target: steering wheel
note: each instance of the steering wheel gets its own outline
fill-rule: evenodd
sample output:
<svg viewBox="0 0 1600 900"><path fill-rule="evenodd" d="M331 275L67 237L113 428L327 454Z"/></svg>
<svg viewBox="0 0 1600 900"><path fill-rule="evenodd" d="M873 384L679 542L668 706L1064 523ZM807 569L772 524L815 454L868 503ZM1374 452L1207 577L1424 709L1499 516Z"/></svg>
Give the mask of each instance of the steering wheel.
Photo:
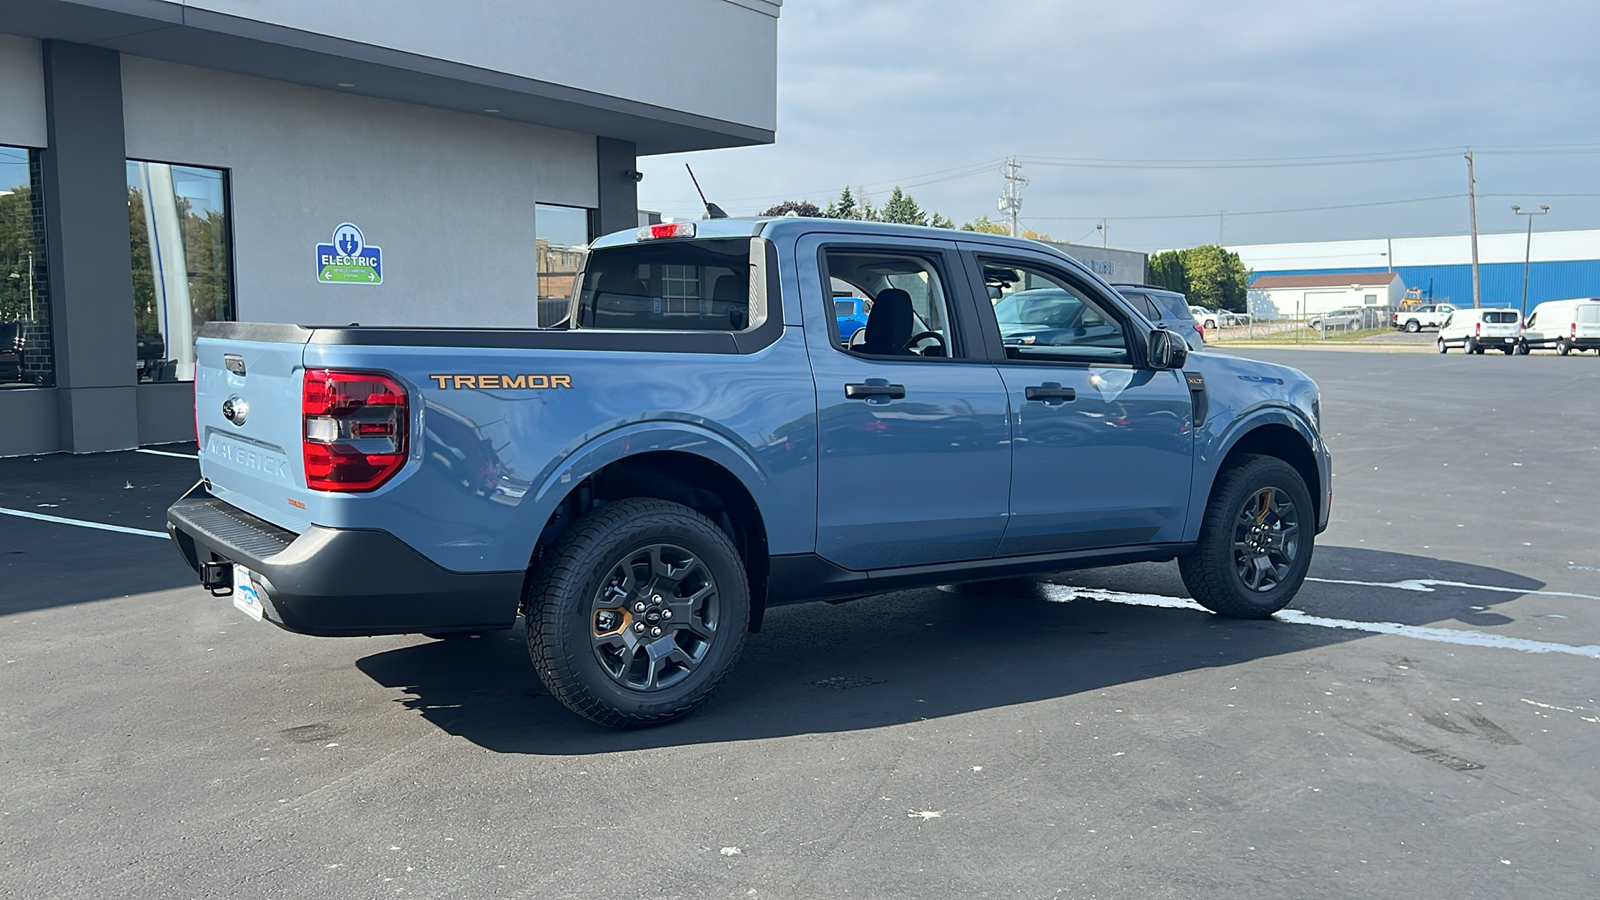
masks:
<svg viewBox="0 0 1600 900"><path fill-rule="evenodd" d="M932 339L937 342L940 352L935 355L942 356L946 355L946 343L942 334L934 331L923 331L915 334L904 343L903 348L910 350L917 344L923 340ZM920 355L928 355L925 351Z"/></svg>

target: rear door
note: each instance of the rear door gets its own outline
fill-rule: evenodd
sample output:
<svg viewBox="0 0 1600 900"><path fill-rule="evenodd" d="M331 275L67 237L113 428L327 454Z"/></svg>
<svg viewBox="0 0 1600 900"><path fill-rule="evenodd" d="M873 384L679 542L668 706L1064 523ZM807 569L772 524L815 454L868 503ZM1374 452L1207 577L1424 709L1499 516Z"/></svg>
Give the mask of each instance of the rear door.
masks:
<svg viewBox="0 0 1600 900"><path fill-rule="evenodd" d="M201 472L214 495L233 506L292 531L302 531L311 524L308 511L317 500L304 485L302 450L301 386L305 331L292 326L226 325L252 339L200 338L197 342L195 397Z"/></svg>
<svg viewBox="0 0 1600 900"><path fill-rule="evenodd" d="M1569 324L1575 337L1589 341L1600 340L1600 301L1577 303L1573 319Z"/></svg>
<svg viewBox="0 0 1600 900"><path fill-rule="evenodd" d="M990 308L977 310L1010 399L1013 439L1010 518L999 553L1010 556L1181 540L1187 514L1192 464L1191 398L1180 371L1155 371L1142 366L1145 329L1111 293L1047 255L964 244L976 296L990 295ZM1007 296L1044 291L1071 296L1095 321L1112 327L1061 329L1029 342L1006 339L1018 326L1002 320Z"/></svg>
<svg viewBox="0 0 1600 900"><path fill-rule="evenodd" d="M817 553L847 569L865 570L988 558L997 551L1006 520L1011 472L1006 388L994 367L968 337L970 305L952 302L963 275L953 242L851 235L811 235L800 238L797 255L807 342L816 386L819 442ZM840 340L831 293L842 284L872 300L866 326L849 341Z"/></svg>

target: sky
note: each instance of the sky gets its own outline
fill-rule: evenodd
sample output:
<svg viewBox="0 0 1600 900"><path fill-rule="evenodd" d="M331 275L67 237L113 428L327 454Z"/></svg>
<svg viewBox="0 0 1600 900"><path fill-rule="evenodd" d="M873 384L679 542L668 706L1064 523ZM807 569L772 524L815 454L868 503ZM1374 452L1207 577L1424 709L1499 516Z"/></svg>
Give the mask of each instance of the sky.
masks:
<svg viewBox="0 0 1600 900"><path fill-rule="evenodd" d="M1474 148L1480 233L1521 232L1529 222L1510 208L1552 208L1534 224L1538 230L1600 229L1600 3L1595 0L1288 0L1200 3L1193 0L785 0L778 26L778 128L774 145L640 158L640 207L686 219L701 212L683 163L691 163L708 197L734 215L750 215L783 200L808 199L824 207L845 185L862 186L880 207L897 183L926 208L962 223L983 215L998 219L1004 159L1015 154L1026 179L1020 223L1060 240L1096 244L1125 248L1148 251L1188 246L1464 234L1468 229L1466 148Z"/></svg>

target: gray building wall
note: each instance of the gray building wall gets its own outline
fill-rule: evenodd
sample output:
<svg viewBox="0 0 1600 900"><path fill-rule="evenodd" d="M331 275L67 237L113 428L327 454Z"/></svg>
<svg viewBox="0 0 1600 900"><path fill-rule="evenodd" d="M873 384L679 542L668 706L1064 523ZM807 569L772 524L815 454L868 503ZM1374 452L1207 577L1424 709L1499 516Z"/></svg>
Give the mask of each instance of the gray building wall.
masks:
<svg viewBox="0 0 1600 900"><path fill-rule="evenodd" d="M1147 253L1058 242L1046 242L1088 266L1108 283L1143 283L1146 277Z"/></svg>
<svg viewBox="0 0 1600 900"><path fill-rule="evenodd" d="M598 204L595 136L124 56L122 66L127 155L131 158L219 168L230 171L237 316L242 321L432 325L532 326L535 322L535 203L595 208ZM327 242L341 222L354 222L383 254L383 284L374 286L318 283L314 245Z"/></svg>
<svg viewBox="0 0 1600 900"><path fill-rule="evenodd" d="M47 136L44 84L40 42L29 38L0 34L0 144L37 148L45 147Z"/></svg>

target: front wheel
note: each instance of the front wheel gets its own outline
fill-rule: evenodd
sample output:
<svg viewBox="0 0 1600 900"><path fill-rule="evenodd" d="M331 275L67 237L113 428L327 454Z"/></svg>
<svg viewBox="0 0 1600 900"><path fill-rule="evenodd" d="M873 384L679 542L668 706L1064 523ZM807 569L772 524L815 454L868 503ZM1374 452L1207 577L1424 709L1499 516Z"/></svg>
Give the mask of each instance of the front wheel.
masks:
<svg viewBox="0 0 1600 900"><path fill-rule="evenodd" d="M749 623L750 599L745 566L728 536L707 518L683 505L652 499L627 499L606 504L582 517L545 553L524 600L530 656L543 683L559 701L578 714L608 727L631 728L662 724L695 711L711 697L739 655Z"/></svg>
<svg viewBox="0 0 1600 900"><path fill-rule="evenodd" d="M1195 553L1179 559L1180 575L1195 601L1218 614L1240 618L1266 618L1285 607L1293 598L1306 576L1312 555L1315 516L1310 495L1297 470L1277 457L1250 455L1223 472L1211 492Z"/></svg>
<svg viewBox="0 0 1600 900"><path fill-rule="evenodd" d="M1447 353L1447 346L1444 340L1441 338L1436 341L1438 353L1443 354Z"/></svg>

